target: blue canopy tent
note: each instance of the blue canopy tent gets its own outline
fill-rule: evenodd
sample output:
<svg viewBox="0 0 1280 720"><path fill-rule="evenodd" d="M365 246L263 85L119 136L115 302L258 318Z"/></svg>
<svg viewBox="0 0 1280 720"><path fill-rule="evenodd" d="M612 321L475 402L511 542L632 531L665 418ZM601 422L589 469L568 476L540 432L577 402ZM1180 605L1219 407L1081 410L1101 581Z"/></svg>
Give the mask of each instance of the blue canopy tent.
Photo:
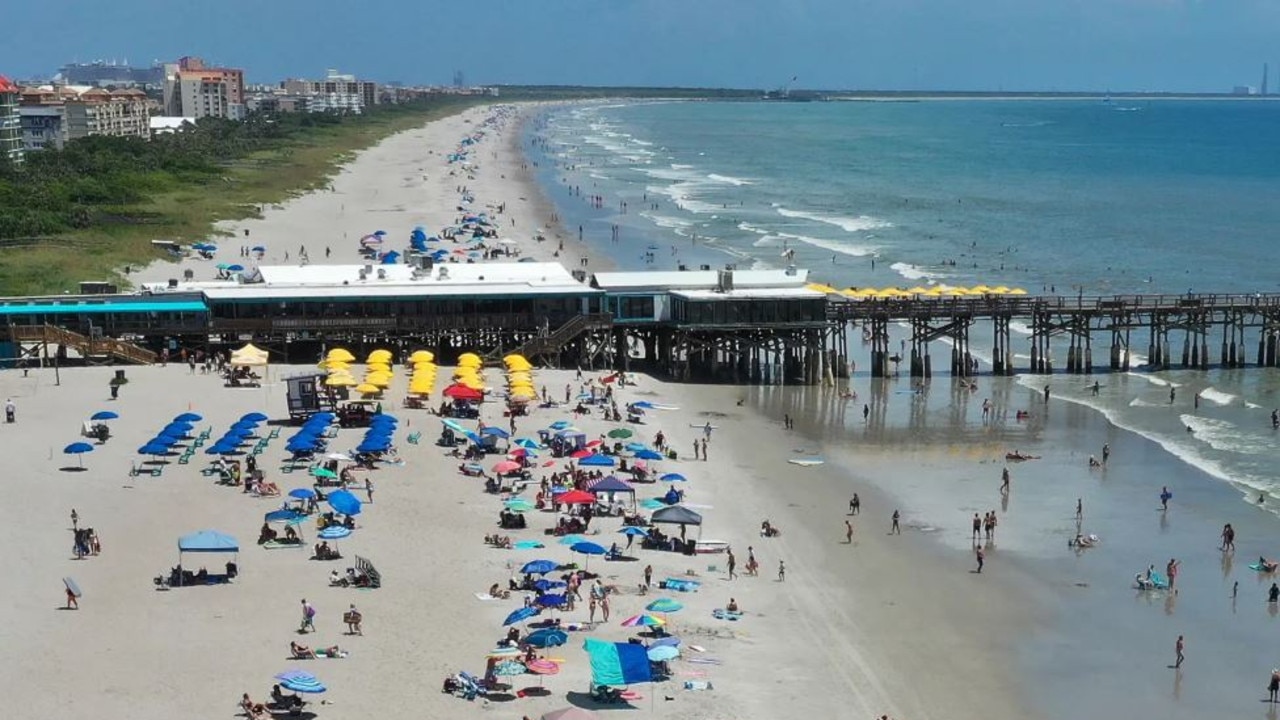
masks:
<svg viewBox="0 0 1280 720"><path fill-rule="evenodd" d="M636 510L636 500L635 489L628 483L614 476L610 475L593 483L589 483L586 488L587 491L596 495L607 494L612 499L615 494L620 493L627 493L631 495L631 499L632 511Z"/></svg>
<svg viewBox="0 0 1280 720"><path fill-rule="evenodd" d="M235 537L213 530L201 530L178 538L179 559L178 571L182 569L182 557L184 553L201 553L238 554L239 545ZM237 563L233 560L226 563L226 573L207 573L202 569L201 574L193 574L188 571L171 573L169 585L206 584L213 584L227 582L234 578L238 573Z"/></svg>
<svg viewBox="0 0 1280 720"><path fill-rule="evenodd" d="M642 645L626 643L613 643L588 637L583 646L589 656L592 672L592 685L624 686L632 684L653 681L646 648Z"/></svg>
<svg viewBox="0 0 1280 720"><path fill-rule="evenodd" d="M599 454L593 454L578 461L578 466L609 467L614 467L615 463L614 459L608 456Z"/></svg>

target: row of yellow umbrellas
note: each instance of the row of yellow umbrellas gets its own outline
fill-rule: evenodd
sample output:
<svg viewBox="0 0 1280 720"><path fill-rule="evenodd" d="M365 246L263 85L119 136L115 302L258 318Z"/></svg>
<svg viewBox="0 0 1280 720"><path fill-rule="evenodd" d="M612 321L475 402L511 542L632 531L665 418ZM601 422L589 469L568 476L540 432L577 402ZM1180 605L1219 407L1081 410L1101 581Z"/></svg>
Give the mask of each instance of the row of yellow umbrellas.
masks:
<svg viewBox="0 0 1280 720"><path fill-rule="evenodd" d="M807 288L824 293L859 299L875 298L879 299L906 298L978 297L990 295L1027 295L1026 289L1013 287L979 285L971 287L947 286L915 287L904 289L890 287L881 289L871 288L849 288L842 290L821 283L810 283Z"/></svg>
<svg viewBox="0 0 1280 720"><path fill-rule="evenodd" d="M506 370L508 390L511 399L526 402L537 398L537 394L532 375L533 366L524 356L517 354L509 354L502 359Z"/></svg>
<svg viewBox="0 0 1280 720"><path fill-rule="evenodd" d="M412 365L412 372L410 377L408 393L414 395L429 395L433 392L436 380L437 368L434 362L434 354L426 350L417 350L409 356L408 363Z"/></svg>

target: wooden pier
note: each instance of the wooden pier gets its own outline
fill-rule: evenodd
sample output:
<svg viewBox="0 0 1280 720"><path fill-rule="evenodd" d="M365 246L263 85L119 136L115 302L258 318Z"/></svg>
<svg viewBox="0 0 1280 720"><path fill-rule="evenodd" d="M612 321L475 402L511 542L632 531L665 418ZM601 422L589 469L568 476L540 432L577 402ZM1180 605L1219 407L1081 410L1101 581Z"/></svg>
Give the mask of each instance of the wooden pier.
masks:
<svg viewBox="0 0 1280 720"><path fill-rule="evenodd" d="M1063 368L1067 373L1088 374L1100 366L1095 364L1094 339L1100 340L1105 366L1113 370L1130 370L1132 349L1147 355L1147 366L1155 369L1262 366L1280 367L1280 294L1187 294L1183 295L1047 296L983 296L938 298L828 299L828 319L837 326L862 325L864 338L870 346L870 372L874 378L890 375L890 364L907 363L911 377L931 377L938 364L931 354L931 343L945 338L950 341L945 361L952 375L966 377L976 369L970 337L974 325L990 322L992 333L992 372L998 375L1011 375L1020 370L1047 374ZM1012 324L1017 321L1030 327L1028 367L1016 368ZM902 322L909 326L908 352L896 354L890 346L889 326ZM1055 358L1055 349L1060 350L1065 339L1065 354Z"/></svg>

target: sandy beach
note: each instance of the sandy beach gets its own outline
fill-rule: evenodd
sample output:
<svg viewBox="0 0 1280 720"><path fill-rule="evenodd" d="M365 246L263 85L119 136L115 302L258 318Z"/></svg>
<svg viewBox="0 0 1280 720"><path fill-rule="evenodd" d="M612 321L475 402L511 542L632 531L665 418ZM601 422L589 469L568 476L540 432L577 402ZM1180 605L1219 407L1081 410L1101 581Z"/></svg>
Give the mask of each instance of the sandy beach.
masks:
<svg viewBox="0 0 1280 720"><path fill-rule="evenodd" d="M687 504L705 516L702 537L727 542L736 553L739 578L727 576L726 557L637 550L635 562L590 562L615 592L609 621L577 632L547 655L561 661L561 673L541 679L549 694L472 702L439 692L444 678L461 670L483 673L485 656L505 633L501 622L521 601L477 599L493 583L504 585L528 560L581 561L542 532L555 524L555 513L530 512L528 530L510 532L513 540L542 540L546 549L500 551L483 543L503 504L434 443L441 421L426 411L401 409L407 376L399 372L383 404L401 423L394 440L403 464L371 471L376 493L341 552L372 560L384 578L384 587L369 591L328 587L329 571L351 563L312 561L307 550L265 550L253 544L265 513L280 507L281 498L256 498L201 474L209 459L199 450L185 466L171 457L159 477L129 475L139 447L179 413L195 412L216 438L246 412L286 417L283 376L312 368L271 366L262 388L224 388L219 378L174 365L124 368L130 381L115 402L107 399L112 367L0 372L0 393L17 405L17 423L0 426L13 465L11 497L22 506L0 530L12 560L0 596L17 616L0 630L0 643L16 658L0 676L0 688L24 717L69 712L140 718L235 716L242 692L261 701L278 673L298 666L314 673L330 688L307 709L326 719L419 713L429 717L529 717L586 700L591 672L581 644L587 636L622 643L637 633L618 624L658 597L674 597L686 606L670 620L685 646L670 682L635 686L634 711L649 717L703 719L770 718L782 715L917 718L1023 718L1037 715L1019 683L1020 642L1040 619L1017 573L970 574L972 558L941 548L921 524L929 514L904 506L904 534L886 534L898 499L873 482L864 457L836 453L835 442L816 428L835 396L818 388L788 389L799 429L784 432L774 397L761 390L669 384L646 376L616 393L619 404L647 400L680 408L647 414L634 439L648 443L660 429L681 458L656 463L658 471L684 473ZM356 263L358 238L378 228L400 238L416 225L436 228L454 221L460 184L474 190L479 205L507 204L504 231L526 255L549 259L559 247L554 226L541 245L530 238L552 218L519 153L519 117L512 114L476 150L479 168L467 176L450 175L444 158L492 109L476 109L386 141L359 156L324 190L265 211L263 219L227 225L229 255L240 241L267 246L265 263L282 262L306 244L312 262ZM232 584L157 591L151 580L177 563L179 535L212 528L238 538L240 575ZM61 449L77 440L81 422L100 409L116 412L110 441L81 456L85 471ZM267 477L286 491L309 484L304 472L282 473L286 427L259 458ZM703 584L697 593L639 592L644 565L653 565L655 578L695 578ZM101 536L102 554L74 560L70 514ZM138 279L163 281L190 267L198 278L212 277L211 261L148 267ZM289 641L346 649L344 659L291 661ZM555 397L582 386L571 371L538 370L534 378ZM519 421L519 437L569 417L565 409L540 409ZM594 521L592 540L606 546L624 541L617 518ZM79 610L63 610L62 577L73 577L84 591ZM595 414L573 421L590 438L619 427ZM364 635L347 636L340 616L353 603L364 615ZM317 608L316 634L297 635L303 598ZM692 460L692 444L714 422L709 461ZM354 448L362 430L343 430L330 448ZM831 452L824 467L800 467L787 460ZM712 616L733 598L744 614L733 622ZM499 402L481 408L484 422L505 427ZM742 577L749 547L760 563L759 577ZM637 486L640 500L666 492L662 483ZM587 608L581 603L564 621L587 623ZM862 496L862 514L846 516L852 493ZM758 530L766 518L783 533L763 539ZM561 260L574 267L574 243L567 236ZM874 473L904 473L916 467L891 463ZM514 677L515 689L539 685L539 677ZM225 558L211 555L205 565L215 572ZM854 524L853 543L845 543L845 520ZM491 368L489 384L501 386L500 368ZM315 526L302 526L309 549Z"/></svg>

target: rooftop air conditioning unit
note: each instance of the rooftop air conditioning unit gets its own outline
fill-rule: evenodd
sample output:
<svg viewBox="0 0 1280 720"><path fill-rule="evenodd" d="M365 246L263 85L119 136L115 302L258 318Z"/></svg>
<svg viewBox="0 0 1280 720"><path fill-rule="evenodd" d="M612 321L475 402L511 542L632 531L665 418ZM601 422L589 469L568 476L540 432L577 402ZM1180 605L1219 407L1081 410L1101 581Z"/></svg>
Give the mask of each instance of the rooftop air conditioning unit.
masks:
<svg viewBox="0 0 1280 720"><path fill-rule="evenodd" d="M722 270L717 272L717 279L716 292L723 293L730 293L733 289L733 270Z"/></svg>
<svg viewBox="0 0 1280 720"><path fill-rule="evenodd" d="M387 280L386 270L381 268L377 269L377 278L380 280Z"/></svg>
<svg viewBox="0 0 1280 720"><path fill-rule="evenodd" d="M438 280L447 280L449 276L447 268L442 266L439 271Z"/></svg>
<svg viewBox="0 0 1280 720"><path fill-rule="evenodd" d="M367 270L361 269L358 274L359 280L363 281L367 279Z"/></svg>
<svg viewBox="0 0 1280 720"><path fill-rule="evenodd" d="M373 267L370 263L363 266L363 271L366 277L373 272Z"/></svg>

